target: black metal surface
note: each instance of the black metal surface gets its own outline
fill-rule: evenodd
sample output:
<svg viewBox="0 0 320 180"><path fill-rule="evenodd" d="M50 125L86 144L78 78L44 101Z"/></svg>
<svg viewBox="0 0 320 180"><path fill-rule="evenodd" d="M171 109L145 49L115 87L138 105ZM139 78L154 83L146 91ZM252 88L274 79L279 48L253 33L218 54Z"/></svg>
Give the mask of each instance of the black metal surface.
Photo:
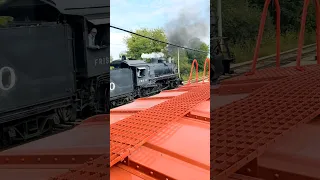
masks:
<svg viewBox="0 0 320 180"><path fill-rule="evenodd" d="M57 9L62 13L64 14L77 15L83 15L81 16L96 14L110 14L110 1L102 0L76 0L78 1L70 0L40 0L43 2L51 5Z"/></svg>
<svg viewBox="0 0 320 180"><path fill-rule="evenodd" d="M132 73L132 70L130 69L114 69L110 71L110 100L116 99L116 98L126 94L132 93L134 89Z"/></svg>
<svg viewBox="0 0 320 180"><path fill-rule="evenodd" d="M104 48L102 49L94 50L90 49L87 49L87 75L88 77L92 77L100 75L106 73L109 69L110 60L109 56L108 58L110 49L108 48Z"/></svg>
<svg viewBox="0 0 320 180"><path fill-rule="evenodd" d="M0 9L4 10L4 9L8 8L35 7L35 6L42 7L47 5L51 6L60 12L60 13L68 15L77 15L86 17L88 20L106 18L109 20L110 16L110 3L109 1L101 0L79 0L75 1L71 0L8 0L8 1L0 5ZM110 23L110 21L107 22Z"/></svg>
<svg viewBox="0 0 320 180"><path fill-rule="evenodd" d="M20 28L0 29L0 69L4 67L8 67L12 68L13 72L10 77L7 72L2 73L2 82L5 88L0 89L0 113L28 106L32 106L41 103L66 97L70 97L74 91L74 79L72 59L72 41L66 36L71 36L70 31L67 31L68 26L58 25L50 25L48 26L43 26L24 28ZM10 83L13 83L9 89Z"/></svg>
<svg viewBox="0 0 320 180"><path fill-rule="evenodd" d="M155 76L157 77L169 74L173 74L175 73L174 70L175 66L174 68L173 64L165 63L154 63L150 64L150 66L154 72Z"/></svg>

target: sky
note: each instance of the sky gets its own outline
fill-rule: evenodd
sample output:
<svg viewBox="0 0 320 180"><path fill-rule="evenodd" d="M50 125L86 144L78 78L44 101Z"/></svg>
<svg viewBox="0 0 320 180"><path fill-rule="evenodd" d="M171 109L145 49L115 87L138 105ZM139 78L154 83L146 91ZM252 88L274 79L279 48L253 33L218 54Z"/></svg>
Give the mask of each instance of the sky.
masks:
<svg viewBox="0 0 320 180"><path fill-rule="evenodd" d="M144 28L152 29L153 28L164 28L166 23L173 19L178 17L181 11L185 10L190 11L199 15L205 18L208 24L208 30L210 26L210 23L209 0L110 0L110 24L117 27L128 30L133 31L137 29ZM111 28L110 33L110 52L113 59L119 59L119 54L122 52L127 50L126 44L124 42L124 37L131 36L127 33L116 29ZM202 41L209 45L210 39L209 33L206 37L199 37Z"/></svg>

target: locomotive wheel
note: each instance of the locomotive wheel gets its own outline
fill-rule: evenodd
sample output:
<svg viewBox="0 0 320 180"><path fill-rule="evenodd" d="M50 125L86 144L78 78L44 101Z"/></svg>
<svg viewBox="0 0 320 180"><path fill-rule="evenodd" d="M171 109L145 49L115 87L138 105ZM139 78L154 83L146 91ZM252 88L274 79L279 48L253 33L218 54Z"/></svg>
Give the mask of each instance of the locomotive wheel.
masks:
<svg viewBox="0 0 320 180"><path fill-rule="evenodd" d="M74 121L75 119L75 113L76 113L74 109L75 108L69 107L67 108L62 108L58 109L58 112L57 110L60 119L62 123L71 122L69 121Z"/></svg>
<svg viewBox="0 0 320 180"><path fill-rule="evenodd" d="M9 136L8 133L6 133L2 132L1 135L2 135L1 138L2 142L1 140L1 146L0 147L6 147L12 144L12 140Z"/></svg>

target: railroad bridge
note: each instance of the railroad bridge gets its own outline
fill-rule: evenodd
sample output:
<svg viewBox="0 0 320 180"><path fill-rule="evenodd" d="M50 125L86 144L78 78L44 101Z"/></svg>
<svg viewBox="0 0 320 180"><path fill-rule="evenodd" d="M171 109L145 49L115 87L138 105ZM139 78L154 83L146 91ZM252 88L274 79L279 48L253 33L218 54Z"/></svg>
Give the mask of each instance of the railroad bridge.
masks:
<svg viewBox="0 0 320 180"><path fill-rule="evenodd" d="M309 60L304 61L303 32L300 36L297 54L292 55L292 52L280 53L279 35L277 43L277 54L271 58L275 59L274 67L270 67L256 70L258 65L267 59L258 59L259 47L263 30L263 23L270 0L267 0L263 14L256 49L251 68L248 73L224 80L218 86L210 86L209 82L205 80L205 73L200 81L189 83L174 90L164 91L157 95L139 99L134 102L111 110L110 115L102 115L91 117L75 128L71 130L1 152L0 157L0 167L1 179L30 179L34 180L47 179L63 180L72 179L104 179L121 180L157 179L170 180L176 179L189 180L203 180L210 179L219 180L227 179L231 180L292 179L320 179L320 158L319 154L320 148L317 137L319 136L320 90L319 28L320 20L317 15L317 44L312 46L313 50L308 50L308 55L317 53L317 61L313 61L310 65L302 65ZM279 60L284 56L296 59L293 65L283 66ZM301 28L304 29L306 11L309 1L305 0L305 6L303 11ZM233 67L243 67L247 68L248 63ZM107 132L110 125L110 133Z"/></svg>

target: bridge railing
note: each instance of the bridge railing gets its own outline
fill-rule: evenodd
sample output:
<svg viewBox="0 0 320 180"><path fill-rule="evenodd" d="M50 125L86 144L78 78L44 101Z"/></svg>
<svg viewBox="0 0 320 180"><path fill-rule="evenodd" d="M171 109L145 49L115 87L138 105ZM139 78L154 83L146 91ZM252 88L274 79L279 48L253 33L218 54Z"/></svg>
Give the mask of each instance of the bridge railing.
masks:
<svg viewBox="0 0 320 180"><path fill-rule="evenodd" d="M250 72L246 73L246 75L250 75L254 74L256 70L256 66L259 54L260 47L263 35L265 24L267 16L268 10L271 0L265 0L264 8L262 13L258 35L255 49L253 58L252 67ZM275 1L276 11L277 15L276 13L276 66L279 67L280 67L280 35L281 31L280 22L280 14L281 14L279 1L277 0L273 0Z"/></svg>
<svg viewBox="0 0 320 180"><path fill-rule="evenodd" d="M198 80L198 62L195 58L192 63L191 70L190 68L190 73L188 81L187 85L188 83L188 85L191 84L192 78L192 76L194 68L196 68L196 75L195 81L197 84ZM206 78L206 68L208 64L208 77L207 77L210 82L210 59L208 58L206 58L204 65L204 69L202 78L202 82L204 82ZM196 64L196 67L195 66Z"/></svg>

